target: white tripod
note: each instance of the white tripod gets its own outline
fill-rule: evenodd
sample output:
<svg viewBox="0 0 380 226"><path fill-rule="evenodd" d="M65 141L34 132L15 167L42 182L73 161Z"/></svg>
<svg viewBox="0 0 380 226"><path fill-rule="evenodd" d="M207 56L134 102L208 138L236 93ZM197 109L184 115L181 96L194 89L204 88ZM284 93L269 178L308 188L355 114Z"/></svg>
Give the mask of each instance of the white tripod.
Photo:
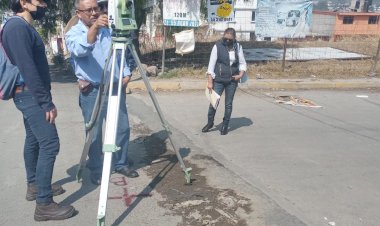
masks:
<svg viewBox="0 0 380 226"><path fill-rule="evenodd" d="M104 142L103 146L104 158L101 184L98 209L97 222L98 226L104 226L105 224L106 209L108 193L109 182L111 170L112 158L112 153L118 151L120 148L116 146L116 139L118 123L119 108L120 104L126 104L124 103L120 103L120 98L121 92L126 92L122 88L122 84L123 70L125 62L125 53L127 49L131 52L134 59L137 64L141 76L147 89L164 128L167 132L170 143L175 151L178 160L185 175L185 180L187 184L191 184L191 172L192 168L186 168L178 149L175 146L171 137L171 131L164 117L149 81L139 59L136 51L130 39L123 37L113 37L112 54L112 60L110 80L108 92L108 103L106 121L106 126ZM115 78L115 68L117 57L117 52L121 51L121 62L119 67L118 86L117 93L116 95L112 92ZM109 67L108 62L105 66L105 70ZM105 92L107 92L107 88L105 88ZM99 109L99 107L95 107L95 109ZM107 87L108 83L104 86ZM87 142L91 142L91 138L90 140Z"/></svg>

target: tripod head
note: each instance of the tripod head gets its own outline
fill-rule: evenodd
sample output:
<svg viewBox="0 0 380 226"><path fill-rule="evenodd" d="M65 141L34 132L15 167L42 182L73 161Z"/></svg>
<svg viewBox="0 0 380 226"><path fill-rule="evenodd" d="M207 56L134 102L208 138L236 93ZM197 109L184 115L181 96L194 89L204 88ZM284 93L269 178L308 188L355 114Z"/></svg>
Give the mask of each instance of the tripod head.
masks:
<svg viewBox="0 0 380 226"><path fill-rule="evenodd" d="M133 17L134 13L132 12L133 8L133 1L131 0L108 0L108 15L110 27L112 28L112 36L116 38L127 38L130 36L130 32L131 30L135 30L137 29L137 25L135 20Z"/></svg>

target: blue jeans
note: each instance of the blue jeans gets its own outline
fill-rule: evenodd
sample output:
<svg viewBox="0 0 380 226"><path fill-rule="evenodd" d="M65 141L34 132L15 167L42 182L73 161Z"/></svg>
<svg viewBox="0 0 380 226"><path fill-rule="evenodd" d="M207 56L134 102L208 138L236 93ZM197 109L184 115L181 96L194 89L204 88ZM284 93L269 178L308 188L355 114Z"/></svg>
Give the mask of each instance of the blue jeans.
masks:
<svg viewBox="0 0 380 226"><path fill-rule="evenodd" d="M223 95L222 94L225 89L225 110L224 114L223 123L226 126L228 126L231 117L232 111L232 106L235 93L237 86L237 82L233 81L225 83L221 82L215 82L214 80L213 85L215 92L219 94L219 95ZM208 114L208 124L214 123L214 119L216 111L212 106L210 103Z"/></svg>
<svg viewBox="0 0 380 226"><path fill-rule="evenodd" d="M119 169L124 167L128 167L128 150L130 134L130 130L128 114L126 106L126 93L122 91L120 99L118 126L116 141L116 145L122 149L113 154L113 169ZM104 96L105 100L103 105L99 112L100 116L98 120L95 125L94 129L96 129L88 155L89 159L87 165L91 172L100 174L102 171L103 162L102 141L102 132L103 122L106 118L108 101L108 96ZM81 108L85 123L87 123L90 121L92 112L95 105L96 97L100 88L94 87L88 91L80 94L79 99L79 104ZM114 90L117 89L117 85L114 85Z"/></svg>
<svg viewBox="0 0 380 226"><path fill-rule="evenodd" d="M46 119L45 112L38 104L32 95L31 92L26 90L20 93L15 94L13 99L17 109L21 111L23 116L24 124L26 135L24 147L24 159L28 184L29 183L35 183L38 191L36 199L36 203L49 203L53 201L53 195L51 186L54 163L60 147L59 138L55 124L50 124Z"/></svg>

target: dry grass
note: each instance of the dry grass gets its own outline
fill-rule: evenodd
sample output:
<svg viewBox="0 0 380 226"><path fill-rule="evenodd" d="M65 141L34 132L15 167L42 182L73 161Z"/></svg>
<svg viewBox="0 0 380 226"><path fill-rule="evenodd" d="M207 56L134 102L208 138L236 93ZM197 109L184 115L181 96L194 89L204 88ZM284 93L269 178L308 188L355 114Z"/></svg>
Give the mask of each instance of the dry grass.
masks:
<svg viewBox="0 0 380 226"><path fill-rule="evenodd" d="M285 72L282 72L282 61L252 62L248 62L248 73L251 78L264 78L268 79L285 78L290 78L294 79L299 78L339 79L352 78L367 78L373 62L371 59L360 59L356 60L316 60L300 62L286 62ZM208 58L215 40L218 40L217 36L210 36L210 38L216 39L211 42L205 39L201 42L197 42L194 53L181 57L174 54L174 49L166 49L166 59L172 59L166 64L169 70L175 70L170 73L170 77L205 78L206 69L208 62ZM329 47L362 54L370 56L375 56L378 47L379 37L368 36L362 37L344 37L335 42L318 39L316 40L288 40L288 47ZM283 48L283 41L279 40L274 42L242 42L243 48ZM145 59L160 65L160 51L148 53ZM380 75L380 64L376 72Z"/></svg>
<svg viewBox="0 0 380 226"><path fill-rule="evenodd" d="M321 60L317 61L297 62L287 62L284 73L282 70L282 62L278 61L274 62L274 61L266 63L254 64L250 64L248 70L251 78L263 78L267 79L284 78L308 78L331 79L364 78L368 76L368 73L372 65L372 61L367 59L368 60ZM377 72L380 72L378 69Z"/></svg>

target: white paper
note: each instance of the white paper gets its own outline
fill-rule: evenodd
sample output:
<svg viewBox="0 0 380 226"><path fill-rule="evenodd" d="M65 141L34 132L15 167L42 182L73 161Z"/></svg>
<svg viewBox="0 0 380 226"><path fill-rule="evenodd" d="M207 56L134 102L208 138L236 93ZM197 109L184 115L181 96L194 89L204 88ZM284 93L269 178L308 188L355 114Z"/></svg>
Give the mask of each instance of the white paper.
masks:
<svg viewBox="0 0 380 226"><path fill-rule="evenodd" d="M218 94L213 90L210 91L208 88L206 88L205 93L206 97L215 110L217 109L219 103L220 97L220 95Z"/></svg>

